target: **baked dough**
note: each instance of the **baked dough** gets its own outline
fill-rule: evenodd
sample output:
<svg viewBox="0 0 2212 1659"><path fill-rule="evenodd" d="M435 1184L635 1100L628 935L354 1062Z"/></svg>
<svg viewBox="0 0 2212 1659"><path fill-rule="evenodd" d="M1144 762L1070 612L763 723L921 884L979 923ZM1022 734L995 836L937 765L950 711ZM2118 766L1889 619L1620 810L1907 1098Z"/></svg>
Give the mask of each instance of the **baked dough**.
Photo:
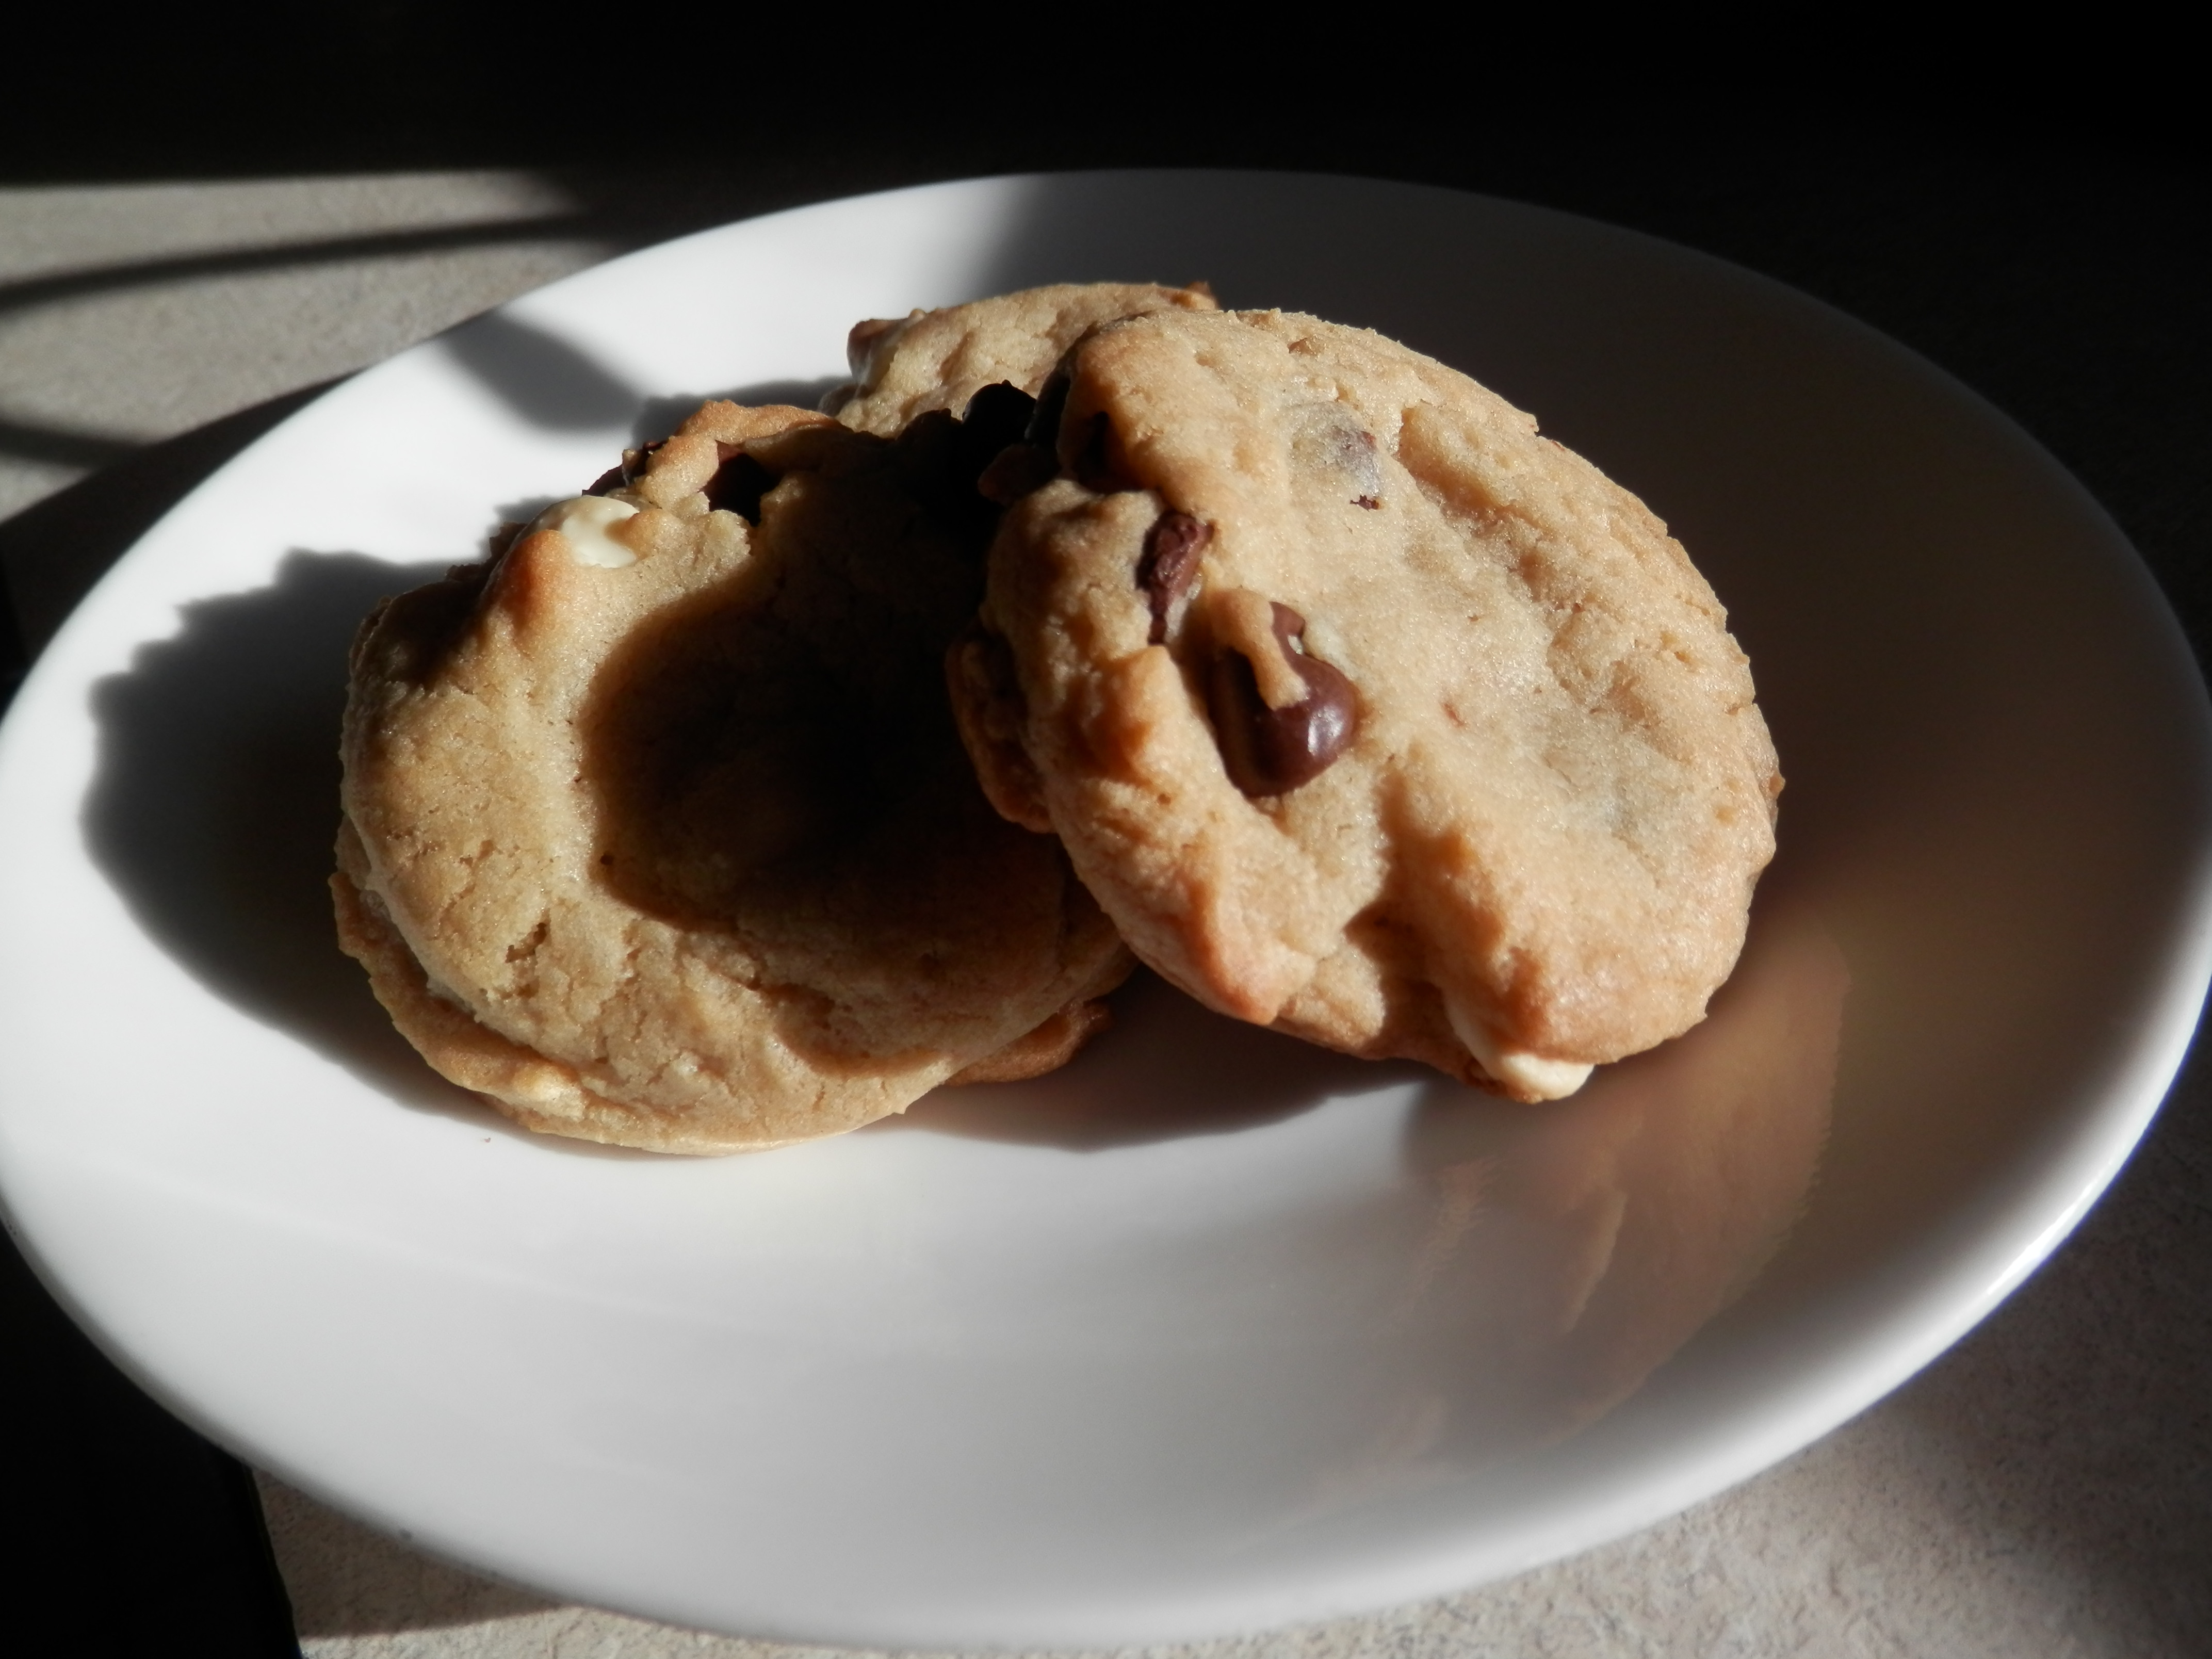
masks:
<svg viewBox="0 0 2212 1659"><path fill-rule="evenodd" d="M1376 334L1289 313L1166 311L1101 325L1073 347L1034 428L1049 451L986 477L1018 491L994 542L981 626L954 651L948 672L964 738L993 800L1012 821L1062 836L1080 874L1143 960L1213 1008L1358 1055L1413 1057L1522 1100L1570 1094L1595 1065L1647 1048L1695 1024L1739 953L1753 884L1771 855L1778 771L1747 668L1711 590L1648 508L1474 380Z"/></svg>
<svg viewBox="0 0 2212 1659"><path fill-rule="evenodd" d="M1092 1001L1127 972L1128 957L1052 836L1009 824L986 805L963 753L940 690L945 645L974 612L982 578L971 527L942 523L917 497L900 447L807 411L719 404L592 495L550 508L492 561L386 603L366 623L353 653L336 895L341 937L401 1030L437 1069L533 1129L659 1151L710 1153L799 1141L864 1125L955 1077L1029 1076L1063 1061L1102 1018Z"/></svg>

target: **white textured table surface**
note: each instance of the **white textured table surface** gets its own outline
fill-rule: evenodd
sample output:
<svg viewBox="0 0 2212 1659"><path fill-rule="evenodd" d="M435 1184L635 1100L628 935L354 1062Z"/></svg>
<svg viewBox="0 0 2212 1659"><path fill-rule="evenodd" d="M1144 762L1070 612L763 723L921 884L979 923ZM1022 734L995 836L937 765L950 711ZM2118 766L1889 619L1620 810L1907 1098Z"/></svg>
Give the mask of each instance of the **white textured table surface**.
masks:
<svg viewBox="0 0 2212 1659"><path fill-rule="evenodd" d="M1962 1346L1864 1417L1765 1475L1643 1534L1503 1584L1355 1620L1210 1644L1192 1652L1328 1655L2153 1655L2212 1652L2212 1073L2201 1066L2181 1085L2143 1151L2073 1242ZM21 513L94 470L273 398L342 374L621 247L711 222L744 194L707 179L645 206L572 177L479 173L202 185L0 191L0 518ZM314 1656L765 1655L774 1650L544 1601L415 1553L271 1481L264 1504L306 1651ZM52 503L0 529L0 553L27 633L43 635L95 563L116 550L49 532Z"/></svg>

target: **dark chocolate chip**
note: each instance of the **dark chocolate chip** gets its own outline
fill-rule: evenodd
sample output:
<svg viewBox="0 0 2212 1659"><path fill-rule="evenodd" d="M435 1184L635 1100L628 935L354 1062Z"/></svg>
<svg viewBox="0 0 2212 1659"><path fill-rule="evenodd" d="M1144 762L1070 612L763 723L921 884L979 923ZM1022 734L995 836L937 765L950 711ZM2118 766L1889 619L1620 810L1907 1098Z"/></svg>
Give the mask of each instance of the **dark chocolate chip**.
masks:
<svg viewBox="0 0 2212 1659"><path fill-rule="evenodd" d="M1037 400L1007 381L983 387L970 398L962 416L963 457L973 461L972 477L979 474L1005 448L1024 439L1037 407Z"/></svg>
<svg viewBox="0 0 2212 1659"><path fill-rule="evenodd" d="M939 524L981 548L996 520L996 507L978 492L978 478L997 451L983 452L981 445L989 440L945 410L933 410L915 417L900 434L894 443L899 477L911 495Z"/></svg>
<svg viewBox="0 0 2212 1659"><path fill-rule="evenodd" d="M1174 509L1162 514L1147 534L1136 573L1137 584L1148 599L1152 617L1149 641L1156 645L1165 641L1171 608L1189 586L1195 575L1203 550L1212 538L1212 527L1188 514Z"/></svg>
<svg viewBox="0 0 2212 1659"><path fill-rule="evenodd" d="M1253 665L1238 652L1224 649L1212 662L1207 680L1208 708L1228 775L1237 788L1249 798L1285 794L1322 774L1352 742L1358 725L1358 696L1348 678L1333 665L1307 655L1292 643L1302 639L1305 619L1279 602L1273 607L1273 632L1285 659L1305 683L1307 696L1285 708L1271 709L1261 696Z"/></svg>
<svg viewBox="0 0 2212 1659"><path fill-rule="evenodd" d="M777 477L757 459L738 447L718 442L717 450L721 463L704 489L710 507L736 513L757 526L761 521L763 497L777 483Z"/></svg>
<svg viewBox="0 0 2212 1659"><path fill-rule="evenodd" d="M1048 456L1033 456L1024 442L1036 413L1036 400L1006 381L978 390L958 418L947 410L929 410L915 418L895 441L900 477L909 491L941 525L976 543L978 552L988 540L1000 506L1048 480L1057 468ZM1012 467L998 464L1014 451Z"/></svg>
<svg viewBox="0 0 2212 1659"><path fill-rule="evenodd" d="M1063 418L1071 383L1069 375L1063 370L1054 374L1041 391L1030 422L1024 435L1024 442L1049 453L1057 453L1059 428Z"/></svg>
<svg viewBox="0 0 2212 1659"><path fill-rule="evenodd" d="M1353 499L1353 504L1367 510L1379 510L1382 505L1381 500L1374 496L1363 495Z"/></svg>
<svg viewBox="0 0 2212 1659"><path fill-rule="evenodd" d="M961 422L957 477L951 481L959 516L968 517L979 507L985 514L985 533L995 520L996 510L1040 487L1057 474L1056 432L1067 394L1068 378L1063 372L1050 378L1039 398L1033 398L1006 381L982 388L969 398Z"/></svg>
<svg viewBox="0 0 2212 1659"><path fill-rule="evenodd" d="M1003 381L981 389L969 401L960 423L955 486L968 505L973 506L983 474L1007 447L1022 444L1037 401L1010 383Z"/></svg>
<svg viewBox="0 0 2212 1659"><path fill-rule="evenodd" d="M1109 416L1102 410L1091 416L1088 430L1069 460L1069 472L1082 487L1101 494L1120 493L1139 488L1121 471L1115 435Z"/></svg>

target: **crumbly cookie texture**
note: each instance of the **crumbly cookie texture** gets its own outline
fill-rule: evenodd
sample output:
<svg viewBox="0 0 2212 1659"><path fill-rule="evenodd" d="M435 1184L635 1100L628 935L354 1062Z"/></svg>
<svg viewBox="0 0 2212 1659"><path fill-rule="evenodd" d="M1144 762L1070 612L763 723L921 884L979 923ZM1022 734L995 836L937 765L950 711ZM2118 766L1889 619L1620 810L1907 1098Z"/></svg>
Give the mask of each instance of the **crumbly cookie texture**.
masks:
<svg viewBox="0 0 2212 1659"><path fill-rule="evenodd" d="M1076 347L1039 410L1054 451L991 472L1021 489L994 541L981 621L947 661L957 713L985 789L1010 820L1060 833L1081 875L1143 960L1214 1008L1359 1055L1413 1057L1522 1100L1570 1094L1595 1065L1647 1048L1695 1024L1740 952L1753 884L1771 855L1778 771L1747 668L1711 590L1644 505L1470 379L1376 334L1291 313L1170 312L1102 325Z"/></svg>
<svg viewBox="0 0 2212 1659"><path fill-rule="evenodd" d="M1212 311L1217 301L1203 283L1180 289L1135 283L1048 285L931 312L917 310L903 319L865 319L848 336L848 357L854 381L829 399L840 422L854 429L891 437L903 431L918 416L932 410L963 411L978 392L1003 381L1034 397L1068 348L1091 329L1110 320L1164 310Z"/></svg>
<svg viewBox="0 0 2212 1659"><path fill-rule="evenodd" d="M665 1152L720 1152L810 1139L885 1116L946 1080L1030 1076L1065 1060L1103 1018L1094 1000L1127 972L1128 957L1054 839L1004 822L980 794L939 691L945 648L976 606L982 577L975 525L944 523L917 495L913 453L806 410L706 407L672 439L520 532L497 558L388 602L365 623L353 655L336 896L341 936L400 1029L439 1070L534 1129Z"/></svg>

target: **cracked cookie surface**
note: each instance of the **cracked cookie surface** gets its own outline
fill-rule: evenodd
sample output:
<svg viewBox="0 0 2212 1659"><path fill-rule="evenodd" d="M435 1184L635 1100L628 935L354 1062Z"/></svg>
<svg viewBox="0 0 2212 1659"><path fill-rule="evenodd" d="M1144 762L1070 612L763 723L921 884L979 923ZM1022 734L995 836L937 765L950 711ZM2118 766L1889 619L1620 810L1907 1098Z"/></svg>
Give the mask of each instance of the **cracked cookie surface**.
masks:
<svg viewBox="0 0 2212 1659"><path fill-rule="evenodd" d="M915 495L910 454L807 411L710 404L637 465L542 515L494 560L390 601L366 623L353 654L337 894L341 936L403 1031L438 1069L534 1129L662 1151L712 1152L775 1145L844 1131L897 1110L941 1082L1033 1075L1066 1060L1099 1020L1094 1000L1127 973L1128 957L1053 838L1004 822L979 793L940 692L945 644L973 613L982 580L974 526L945 525Z"/></svg>
<svg viewBox="0 0 2212 1659"><path fill-rule="evenodd" d="M869 319L855 325L848 340L848 356L854 381L830 398L841 423L888 437L904 431L917 417L933 410L963 411L979 391L1003 382L1034 397L1068 349L1090 331L1105 322L1158 311L1212 311L1217 301L1202 283L1181 289L1142 283L1052 284L891 319Z"/></svg>
<svg viewBox="0 0 2212 1659"><path fill-rule="evenodd" d="M1741 951L1752 885L1771 857L1778 771L1744 657L1710 587L1645 506L1474 380L1376 334L1291 313L1172 311L1103 325L1076 346L1042 402L1037 487L1009 506L993 546L981 622L949 659L957 714L987 792L1011 820L1060 833L1083 878L1144 960L1214 1008L1358 1054L1414 1058L1523 1100L1571 1093L1595 1065L1644 1049L1695 1024Z"/></svg>

